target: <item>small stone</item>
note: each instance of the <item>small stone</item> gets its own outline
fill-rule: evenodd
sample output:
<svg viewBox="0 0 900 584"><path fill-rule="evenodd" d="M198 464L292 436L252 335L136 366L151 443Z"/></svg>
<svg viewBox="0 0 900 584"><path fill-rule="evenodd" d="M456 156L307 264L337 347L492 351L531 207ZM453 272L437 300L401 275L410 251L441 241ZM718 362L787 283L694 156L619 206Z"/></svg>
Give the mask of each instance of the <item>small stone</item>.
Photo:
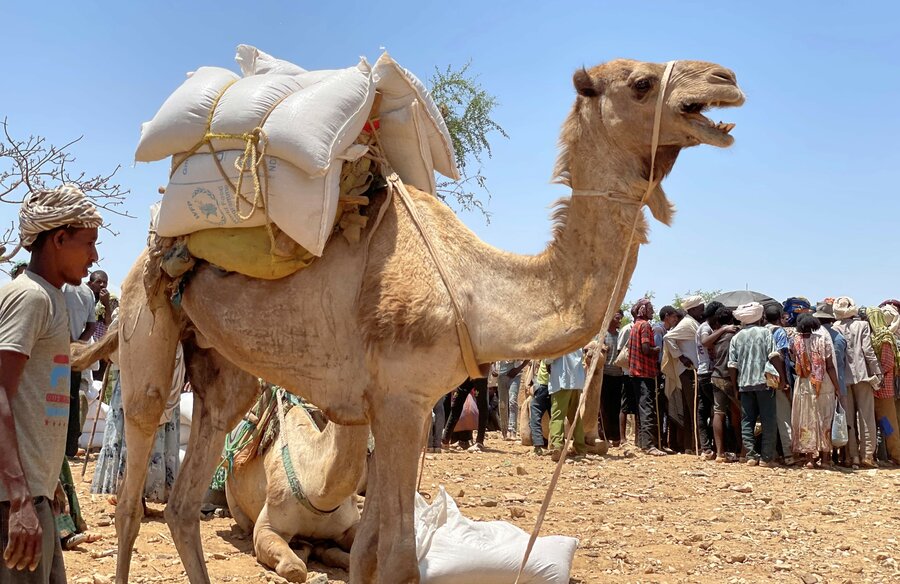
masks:
<svg viewBox="0 0 900 584"><path fill-rule="evenodd" d="M307 579L306 584L328 584L329 580L327 574L319 573L314 576L308 576Z"/></svg>
<svg viewBox="0 0 900 584"><path fill-rule="evenodd" d="M801 572L797 574L801 580L805 584L818 584L820 580L818 576L810 573Z"/></svg>
<svg viewBox="0 0 900 584"><path fill-rule="evenodd" d="M112 579L107 576L95 573L93 576L93 584L112 584Z"/></svg>
<svg viewBox="0 0 900 584"><path fill-rule="evenodd" d="M774 506L770 509L769 520L775 521L783 519L783 513L779 506Z"/></svg>
<svg viewBox="0 0 900 584"><path fill-rule="evenodd" d="M525 496L520 494L514 493L507 493L503 495L504 501L509 502L525 502Z"/></svg>
<svg viewBox="0 0 900 584"><path fill-rule="evenodd" d="M485 507L497 507L498 505L498 501L494 499L488 498L482 498L481 500L481 504Z"/></svg>
<svg viewBox="0 0 900 584"><path fill-rule="evenodd" d="M745 554L733 554L728 557L728 563L743 563L746 561L747 557Z"/></svg>
<svg viewBox="0 0 900 584"><path fill-rule="evenodd" d="M97 521L95 525L98 527L107 527L113 524L111 520L107 518L108 519L101 519Z"/></svg>
<svg viewBox="0 0 900 584"><path fill-rule="evenodd" d="M462 498L465 496L465 492L464 489L459 489L459 490L456 495L456 498Z"/></svg>
<svg viewBox="0 0 900 584"><path fill-rule="evenodd" d="M516 474L519 476L523 476L528 474L528 472L525 468L521 466L517 466L516 469Z"/></svg>
<svg viewBox="0 0 900 584"><path fill-rule="evenodd" d="M513 519L524 518L526 514L526 512L523 508L514 506L509 508L510 515Z"/></svg>
<svg viewBox="0 0 900 584"><path fill-rule="evenodd" d="M734 485L730 487L730 490L741 493L751 493L753 490L753 486L748 483L743 485Z"/></svg>
<svg viewBox="0 0 900 584"><path fill-rule="evenodd" d="M229 557L225 554L220 552L216 552L211 554L211 558L217 560L225 560Z"/></svg>

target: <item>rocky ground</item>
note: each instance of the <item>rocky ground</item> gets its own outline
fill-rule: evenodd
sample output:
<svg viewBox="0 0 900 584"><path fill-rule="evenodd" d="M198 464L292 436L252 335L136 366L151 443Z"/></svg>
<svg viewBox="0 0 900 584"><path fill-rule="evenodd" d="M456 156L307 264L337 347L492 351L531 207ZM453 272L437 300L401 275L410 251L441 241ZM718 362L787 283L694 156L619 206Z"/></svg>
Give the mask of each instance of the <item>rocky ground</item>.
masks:
<svg viewBox="0 0 900 584"><path fill-rule="evenodd" d="M686 456L648 457L628 446L612 449L608 455L566 464L541 533L570 535L581 539L570 580L574 583L620 582L705 582L883 583L900 581L900 469L822 471L801 469L747 467L739 464L720 465ZM526 447L494 438L488 441L488 451L480 454L454 452L428 456L421 490L433 493L443 484L467 516L476 519L510 521L528 531L532 528L554 465L547 457L534 457ZM236 528L230 518L215 518L201 522L201 532L212 582L283 581L254 562L250 539ZM104 498L88 495L89 483L78 485L82 504L89 525L106 539L65 554L70 583L103 582L114 573L115 534L110 520L113 509ZM187 582L163 519L152 517L144 520L132 564L132 583ZM346 583L347 574L312 563L310 582ZM78 477L81 464L73 467Z"/></svg>

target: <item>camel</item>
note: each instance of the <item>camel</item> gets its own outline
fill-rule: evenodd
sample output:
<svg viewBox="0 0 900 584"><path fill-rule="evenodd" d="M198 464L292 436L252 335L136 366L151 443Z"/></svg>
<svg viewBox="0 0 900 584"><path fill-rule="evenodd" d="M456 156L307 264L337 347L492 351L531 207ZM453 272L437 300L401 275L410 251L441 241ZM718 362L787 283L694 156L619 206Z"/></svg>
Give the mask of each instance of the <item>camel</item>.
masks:
<svg viewBox="0 0 900 584"><path fill-rule="evenodd" d="M257 560L291 582L305 582L307 577L307 560L311 552L326 564L349 569L349 553L360 517L356 494L358 485L365 471L368 436L368 426L341 426L327 421L322 430L303 407L294 407L284 415L285 428L279 428L288 447L292 471L296 473L299 488L292 488L278 443L274 443L263 453L235 466L226 483L226 494L231 514L242 529L252 533ZM306 541L333 541L339 547L304 544L298 554L288 545L294 535Z"/></svg>
<svg viewBox="0 0 900 584"><path fill-rule="evenodd" d="M460 344L469 340L478 362L558 356L587 343L601 327L610 302L620 305L637 261L639 245L647 242L648 223L642 214L633 243L629 236L643 201L657 220L669 225L675 212L660 185L683 148L699 145L731 146L730 124L714 124L700 113L712 106L739 106L745 100L732 71L708 62L677 61L659 107L655 107L665 65L620 59L574 73L575 102L562 128L555 178L573 189L573 196L558 203L553 214L553 238L546 250L536 256L520 256L494 248L479 240L442 201L415 188L389 188L370 205L372 216L381 215L356 243L333 237L322 257L306 269L279 280L264 281L218 270L201 262L178 286L180 304L176 307L163 286L152 285L160 277L157 242L142 253L123 285L119 335L128 466L117 509L118 554L116 582L125 584L141 519L140 497L152 438L167 395L176 343L181 339L195 397L194 432L165 516L191 583L209 583L200 537L197 512L220 453L224 437L251 405L259 377L286 388L321 408L330 420L345 425L370 424L378 448L370 463L367 496L351 554L350 583L419 583L413 520L418 452L424 440L425 420L436 400L468 375ZM650 177L651 143L655 125L659 129L655 171ZM468 326L468 338L459 332L456 306ZM455 307L445 281L455 287Z"/></svg>

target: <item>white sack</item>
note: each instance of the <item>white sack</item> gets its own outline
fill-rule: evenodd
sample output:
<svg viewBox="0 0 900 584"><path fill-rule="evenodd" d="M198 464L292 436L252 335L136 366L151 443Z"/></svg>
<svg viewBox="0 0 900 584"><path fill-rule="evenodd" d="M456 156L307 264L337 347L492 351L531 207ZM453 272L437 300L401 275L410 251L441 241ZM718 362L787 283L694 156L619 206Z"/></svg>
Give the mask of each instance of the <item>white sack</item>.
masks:
<svg viewBox="0 0 900 584"><path fill-rule="evenodd" d="M188 77L186 81L168 97L152 120L143 124L141 128L141 137L135 155L137 161L148 162L162 159L176 153L188 151L203 137L209 112L223 88L239 79L236 74L226 69L217 67L202 67Z"/></svg>
<svg viewBox="0 0 900 584"><path fill-rule="evenodd" d="M269 156L264 159L268 173L268 183L261 172L260 179L266 187L269 217L285 234L314 255L320 256L333 228L339 203L341 167L344 159L354 160L366 152L365 146L355 146L339 157L325 176L312 178L288 162ZM157 230L161 237L174 237L212 228L252 227L265 225L266 215L259 209L247 220L241 220L232 189L223 178L211 154L196 154L183 162L172 176L160 208ZM238 174L233 162L243 155L241 151L223 151L216 155L232 183L236 186ZM241 191L245 198L252 201L255 195L252 177L249 173L244 175ZM249 215L250 205L244 201L240 208L240 215Z"/></svg>
<svg viewBox="0 0 900 584"><path fill-rule="evenodd" d="M290 62L278 59L250 45L240 44L237 49L235 60L241 68L242 73L245 77L255 75L273 73L292 75L298 75L306 72L306 70Z"/></svg>
<svg viewBox="0 0 900 584"><path fill-rule="evenodd" d="M331 73L319 72L308 74L307 80L322 79L293 94L278 105L269 116L263 127L268 137L267 154L289 161L311 176L322 176L328 171L332 161L356 140L366 122L375 97L375 89L370 69L364 60L359 65Z"/></svg>
<svg viewBox="0 0 900 584"><path fill-rule="evenodd" d="M455 180L460 178L455 159L455 155L448 129L439 109L428 91L418 78L395 62L388 54L384 53L378 60L373 69L376 88L382 95L380 110L383 114L404 108L414 100L418 100L424 111L427 122L426 133L435 169L443 175Z"/></svg>
<svg viewBox="0 0 900 584"><path fill-rule="evenodd" d="M100 405L100 412L93 440L90 445L90 448L102 448L105 429L106 419L110 407L95 397L89 399L87 413L80 438L78 443L80 448L89 448L88 443L95 418L97 415L97 406Z"/></svg>
<svg viewBox="0 0 900 584"><path fill-rule="evenodd" d="M181 393L180 400L180 423L179 444L183 451L188 443L191 431L193 407L193 392Z"/></svg>
<svg viewBox="0 0 900 584"><path fill-rule="evenodd" d="M400 109L380 115L379 139L385 155L391 166L405 183L416 187L424 191L436 194L433 161L425 132L425 125L429 123L422 111L418 100L413 100L410 104Z"/></svg>
<svg viewBox="0 0 900 584"><path fill-rule="evenodd" d="M276 74L270 74L242 78L227 89L219 101L213 114L210 129L212 133L238 135L248 132L261 125L268 115L286 98L304 87L295 76ZM238 139L216 139L211 142L215 150L244 149L246 141ZM202 130L194 143L202 139L203 135ZM204 147L202 151L209 151Z"/></svg>
<svg viewBox="0 0 900 584"><path fill-rule="evenodd" d="M430 506L420 495L416 493L415 516L417 555L422 584L514 584L530 535L514 525L501 521L482 522L470 520L462 515L452 499L442 487ZM537 539L519 584L567 584L578 539L561 536L544 536Z"/></svg>

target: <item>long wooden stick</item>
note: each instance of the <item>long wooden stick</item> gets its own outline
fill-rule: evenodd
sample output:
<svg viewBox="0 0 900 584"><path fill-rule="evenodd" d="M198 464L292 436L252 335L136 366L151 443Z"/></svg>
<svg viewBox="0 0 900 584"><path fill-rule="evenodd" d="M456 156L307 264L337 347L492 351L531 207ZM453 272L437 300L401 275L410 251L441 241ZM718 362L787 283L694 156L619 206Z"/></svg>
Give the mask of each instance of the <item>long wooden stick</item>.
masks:
<svg viewBox="0 0 900 584"><path fill-rule="evenodd" d="M102 378L101 387L97 399L97 407L91 430L89 439L85 449L85 456L81 474L81 481L84 482L91 447L96 430L103 403L102 400L112 367L112 362L108 362Z"/></svg>

